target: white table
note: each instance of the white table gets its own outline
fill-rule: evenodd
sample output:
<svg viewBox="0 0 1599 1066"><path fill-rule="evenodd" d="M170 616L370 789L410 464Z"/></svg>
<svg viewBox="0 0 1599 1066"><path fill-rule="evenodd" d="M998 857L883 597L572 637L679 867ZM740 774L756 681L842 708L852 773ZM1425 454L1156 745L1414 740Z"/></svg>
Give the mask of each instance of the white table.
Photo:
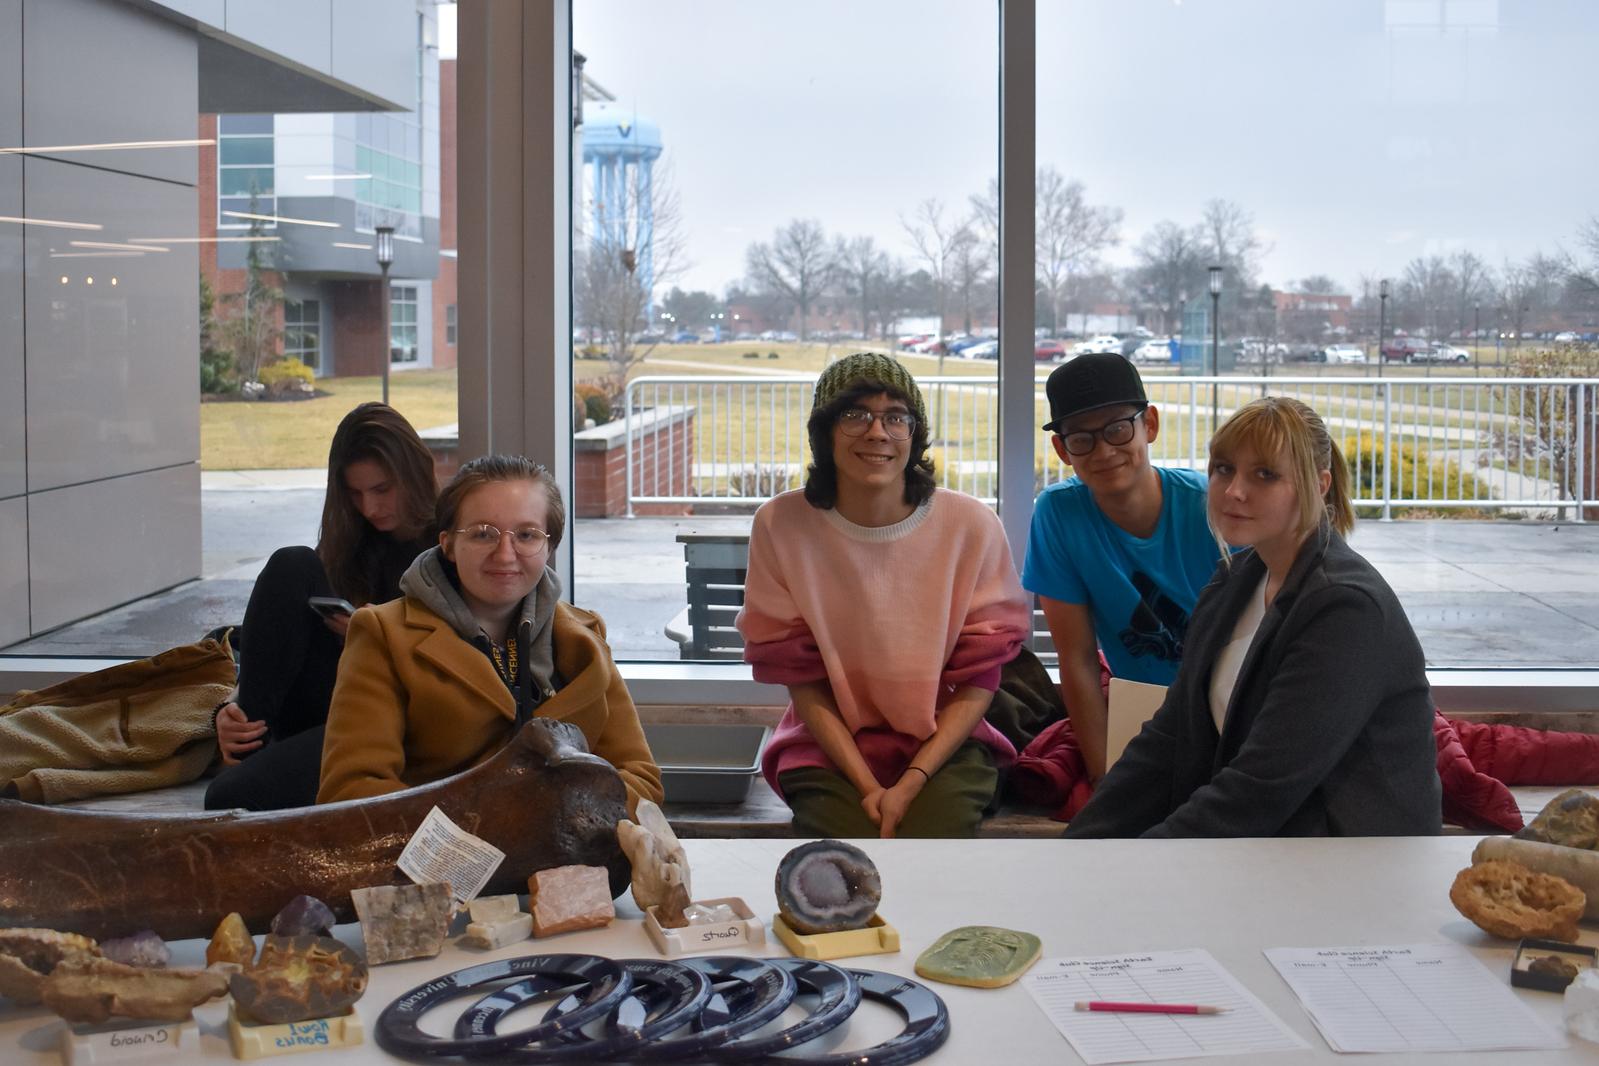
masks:
<svg viewBox="0 0 1599 1066"><path fill-rule="evenodd" d="M846 961L850 965L912 975L916 955L953 926L988 923L1026 930L1042 937L1045 957L1198 947L1206 949L1312 1046L1309 1052L1241 1057L1243 1063L1336 1061L1294 996L1261 953L1264 948L1454 942L1467 946L1495 973L1508 978L1512 945L1481 932L1457 913L1446 896L1454 874L1468 862L1476 837L1410 839L1206 841L863 841L882 874L885 898L881 913L902 935L902 952ZM992 991L933 985L950 1008L951 1039L930 1061L938 1063L1072 1063L1081 1061L1019 984ZM437 959L377 967L359 1009L368 1026L368 1042L358 1049L280 1059L353 1063L392 1061L370 1040L377 1015L394 997L431 977L488 959L538 952L583 952L619 957L657 957L629 898L623 897L617 922L605 930L526 942L489 954L451 946ZM687 840L696 898L742 896L763 919L774 913L773 877L777 863L795 841L771 840ZM0 1063L53 1062L58 1021L42 1009L0 1008ZM1563 1052L1372 1056L1358 1061L1388 1064L1599 1062L1599 1046L1575 1040ZM197 1011L203 1033L200 1061L229 1061L221 1003ZM864 1046L898 1030L887 1011L875 1010L852 1025L847 1047ZM1553 994L1516 990L1545 1021L1561 1026L1561 997ZM202 942L177 945L177 962L192 962L204 951ZM470 998L442 1010L431 1028L441 1032ZM361 942L354 926L338 930L348 942ZM771 940L757 955L786 954ZM1599 943L1595 929L1583 929L1583 943Z"/></svg>

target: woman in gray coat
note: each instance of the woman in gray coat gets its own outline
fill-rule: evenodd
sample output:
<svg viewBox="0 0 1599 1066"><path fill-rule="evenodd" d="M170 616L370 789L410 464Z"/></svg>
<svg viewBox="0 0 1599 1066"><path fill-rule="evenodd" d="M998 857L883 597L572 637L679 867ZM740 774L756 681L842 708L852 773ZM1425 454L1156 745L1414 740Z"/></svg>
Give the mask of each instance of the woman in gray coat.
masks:
<svg viewBox="0 0 1599 1066"><path fill-rule="evenodd" d="M1162 706L1127 748L1065 834L1069 837L1154 837L1426 835L1440 831L1440 797L1430 695L1421 647L1395 595L1377 571L1343 540L1354 526L1347 467L1318 414L1299 401L1271 396L1244 406L1219 430L1210 447L1208 517L1218 542L1247 549L1224 559L1191 615L1183 662Z"/></svg>

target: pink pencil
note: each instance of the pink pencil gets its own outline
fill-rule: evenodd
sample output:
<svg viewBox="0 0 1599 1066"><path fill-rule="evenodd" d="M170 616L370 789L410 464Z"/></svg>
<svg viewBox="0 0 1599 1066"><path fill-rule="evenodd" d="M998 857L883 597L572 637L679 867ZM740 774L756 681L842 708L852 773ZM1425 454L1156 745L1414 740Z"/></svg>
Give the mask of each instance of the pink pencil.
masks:
<svg viewBox="0 0 1599 1066"><path fill-rule="evenodd" d="M1095 1001L1077 1001L1074 1008L1080 1011L1212 1015L1226 1012L1229 1008L1223 1007L1183 1004L1167 1004L1131 1002Z"/></svg>

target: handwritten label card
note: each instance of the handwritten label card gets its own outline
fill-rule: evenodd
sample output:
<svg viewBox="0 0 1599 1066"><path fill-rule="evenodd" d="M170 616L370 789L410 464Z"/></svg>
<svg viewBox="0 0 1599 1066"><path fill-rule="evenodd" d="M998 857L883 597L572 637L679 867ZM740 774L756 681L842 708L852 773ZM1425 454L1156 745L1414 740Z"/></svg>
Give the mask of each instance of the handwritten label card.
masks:
<svg viewBox="0 0 1599 1066"><path fill-rule="evenodd" d="M1563 1048L1569 1045L1562 1034L1541 1022L1503 981L1488 971L1468 950L1457 944L1425 944L1421 945L1338 948L1270 949L1264 954L1291 987L1330 1046L1337 1052L1424 1052Z"/></svg>
<svg viewBox="0 0 1599 1066"><path fill-rule="evenodd" d="M1302 1049L1309 1047L1202 948L1126 955L1044 959L1021 980L1038 1005L1089 1065ZM1092 1000L1203 1005L1229 1008L1224 1014L1199 1015L1079 1012L1075 1002Z"/></svg>
<svg viewBox="0 0 1599 1066"><path fill-rule="evenodd" d="M403 850L397 865L414 883L448 882L458 906L477 897L505 857L504 853L492 845L462 830L435 806Z"/></svg>

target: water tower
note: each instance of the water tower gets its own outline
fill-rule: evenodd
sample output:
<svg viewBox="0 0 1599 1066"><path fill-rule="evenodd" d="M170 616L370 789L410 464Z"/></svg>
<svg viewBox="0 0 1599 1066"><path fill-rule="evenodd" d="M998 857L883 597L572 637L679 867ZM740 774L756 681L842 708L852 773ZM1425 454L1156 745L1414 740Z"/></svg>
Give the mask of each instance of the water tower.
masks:
<svg viewBox="0 0 1599 1066"><path fill-rule="evenodd" d="M633 251L639 279L649 297L645 321L653 325L653 166L663 150L659 127L615 101L585 103L582 132L582 159L588 199L586 217L588 249L611 254Z"/></svg>

